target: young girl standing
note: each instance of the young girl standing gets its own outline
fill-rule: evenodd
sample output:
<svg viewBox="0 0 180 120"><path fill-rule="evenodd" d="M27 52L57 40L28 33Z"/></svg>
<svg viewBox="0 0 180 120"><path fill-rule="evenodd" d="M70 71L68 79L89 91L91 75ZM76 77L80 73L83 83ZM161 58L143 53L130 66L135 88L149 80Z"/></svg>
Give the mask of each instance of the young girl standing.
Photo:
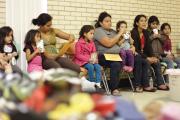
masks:
<svg viewBox="0 0 180 120"><path fill-rule="evenodd" d="M7 57L7 62L13 64L11 65L15 65L16 63L16 61L18 57L17 50L13 42L14 40L13 36L13 32L12 28L11 28L8 26L3 26L5 27L1 27L0 30L0 53L5 53L7 55L6 59Z"/></svg>
<svg viewBox="0 0 180 120"><path fill-rule="evenodd" d="M120 55L123 61L122 60L123 70L127 72L132 72L134 67L134 59L133 50L132 52L131 47L133 47L133 40L130 35L131 34L127 32L127 23L124 21L119 21L116 26L116 30L118 34L119 31L123 31L124 32L123 37L122 35L120 42L119 40L118 45L120 45Z"/></svg>
<svg viewBox="0 0 180 120"><path fill-rule="evenodd" d="M75 53L74 62L79 65L87 69L88 71L88 73L89 81L94 82L96 82L96 85L100 87L101 77L101 67L98 63L98 62L97 58L95 54L96 54L96 50L95 45L93 41L94 33L94 27L90 25L84 25L81 29L80 33L79 34L80 36L78 42L76 44L75 49ZM96 76L95 78L94 76L94 71Z"/></svg>
<svg viewBox="0 0 180 120"><path fill-rule="evenodd" d="M43 48L41 48L37 47L41 39L41 36L39 31L37 30L33 30L33 29L31 30L26 34L25 41L24 40L25 45L24 52L26 53L26 57L28 64L27 71L30 72L37 71L41 71L43 70L42 65L42 60L41 53L43 52Z"/></svg>

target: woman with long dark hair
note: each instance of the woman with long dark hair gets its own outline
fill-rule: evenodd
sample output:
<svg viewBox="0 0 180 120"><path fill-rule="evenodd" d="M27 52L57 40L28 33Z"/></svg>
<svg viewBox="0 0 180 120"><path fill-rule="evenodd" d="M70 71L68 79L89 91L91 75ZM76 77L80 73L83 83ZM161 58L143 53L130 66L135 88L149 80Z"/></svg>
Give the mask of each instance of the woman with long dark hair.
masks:
<svg viewBox="0 0 180 120"><path fill-rule="evenodd" d="M121 62L119 61L110 61L106 60L104 54L107 53L112 53L119 54L120 50L120 48L117 44L122 36L123 34L123 32L121 31L117 33L112 29L111 28L111 15L106 12L101 12L103 13L100 13L98 20L95 26L96 29L95 30L94 37L97 50L97 51L99 55L99 64L103 66L109 67L110 69L110 79L109 86L111 91L113 95L119 95L120 93L119 89L118 91L119 78L119 74L122 68Z"/></svg>
<svg viewBox="0 0 180 120"><path fill-rule="evenodd" d="M52 27L52 19L53 19L50 15L46 13L41 13L37 18L32 20L32 23L35 25L39 26L39 30L41 34L41 38L43 39L44 43L45 51L44 53L45 59L43 59L43 67L44 69L57 68L61 67L64 68L70 69L79 73L80 71L80 66L74 63L70 60L66 58L60 56L59 51L57 51L56 46L56 37L61 38L67 40L73 40L68 42L73 42L74 40L74 35L70 34L64 32L59 29L55 28Z"/></svg>
<svg viewBox="0 0 180 120"><path fill-rule="evenodd" d="M163 81L163 79L161 73L161 66L158 59L155 56L154 58L152 47L150 43L148 30L146 30L147 26L147 19L145 15L137 15L134 20L134 27L131 32L131 36L134 40L134 44L136 51L135 61L134 72L134 76L136 87L136 91L139 92L146 91L151 92L155 92L155 88L149 85L148 70L150 68L150 64L154 69L156 77L157 87L157 88L161 90L167 90L168 88Z"/></svg>

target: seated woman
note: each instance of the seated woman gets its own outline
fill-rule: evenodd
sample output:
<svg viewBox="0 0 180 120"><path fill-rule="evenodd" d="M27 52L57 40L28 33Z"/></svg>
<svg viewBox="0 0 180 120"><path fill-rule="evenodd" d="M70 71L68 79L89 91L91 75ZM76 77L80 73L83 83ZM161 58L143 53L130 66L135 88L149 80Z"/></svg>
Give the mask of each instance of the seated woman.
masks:
<svg viewBox="0 0 180 120"><path fill-rule="evenodd" d="M158 89L163 90L168 90L168 88L163 81L163 79L161 73L161 66L157 58L153 56L152 46L151 46L149 38L149 34L147 30L146 29L147 25L146 20L147 22L147 19L145 15L137 15L134 20L134 27L131 32L131 37L132 37L134 41L134 45L136 49L135 63L134 70L134 76L136 87L136 91L139 92L146 91L151 92L155 92L155 88L151 87L149 84L148 74L148 70L150 67L151 64L155 71L157 85Z"/></svg>
<svg viewBox="0 0 180 120"><path fill-rule="evenodd" d="M106 12L101 12L103 13L100 13L98 20L95 26L96 30L95 28L94 38L97 51L99 55L98 57L99 59L99 63L101 66L105 66L110 68L110 76L109 87L113 95L119 95L120 93L119 89L118 91L119 78L119 74L122 68L121 62L117 61L109 61L105 59L104 54L106 53L110 53L119 54L120 50L120 48L118 44L117 43L122 39L119 39L123 36L123 32L121 31L120 30L117 34L112 28L111 30L111 15Z"/></svg>
<svg viewBox="0 0 180 120"><path fill-rule="evenodd" d="M43 63L43 67L44 69L57 68L61 67L64 68L70 69L79 73L80 71L80 66L74 63L70 60L66 58L61 57L61 56L57 50L56 47L56 37L58 37L67 40L72 40L68 42L73 42L74 40L74 36L70 34L68 34L58 29L50 27L52 26L52 18L49 14L45 13L43 13L39 15L37 19L33 19L32 22L35 25L39 26L39 30L41 34L41 38L43 39L44 43L45 50L44 54Z"/></svg>

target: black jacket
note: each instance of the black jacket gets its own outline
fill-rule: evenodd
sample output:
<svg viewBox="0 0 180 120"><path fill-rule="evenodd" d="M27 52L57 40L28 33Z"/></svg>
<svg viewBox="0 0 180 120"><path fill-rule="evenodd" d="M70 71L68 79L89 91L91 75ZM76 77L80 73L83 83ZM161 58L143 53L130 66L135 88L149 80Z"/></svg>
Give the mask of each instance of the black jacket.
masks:
<svg viewBox="0 0 180 120"><path fill-rule="evenodd" d="M143 32L145 39L145 43L144 48L142 53L141 48L141 41L140 43L141 39L140 41L140 36L137 28L133 28L131 32L131 36L134 41L134 45L137 53L138 53L144 58L150 57L154 56L151 44L149 38L149 32L147 30L143 30Z"/></svg>
<svg viewBox="0 0 180 120"><path fill-rule="evenodd" d="M150 42L152 46L153 52L156 57L161 58L166 56L166 54L164 54L163 46L164 44L164 38L160 31L159 30L160 36L160 38L153 38L153 34L154 34L152 30L148 29L148 31L150 35Z"/></svg>

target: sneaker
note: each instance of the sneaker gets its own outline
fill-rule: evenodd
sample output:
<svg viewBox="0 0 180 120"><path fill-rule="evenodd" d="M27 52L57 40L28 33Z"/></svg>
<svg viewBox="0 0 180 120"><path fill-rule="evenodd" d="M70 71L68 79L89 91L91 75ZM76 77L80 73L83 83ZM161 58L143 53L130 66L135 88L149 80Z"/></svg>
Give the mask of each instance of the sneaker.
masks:
<svg viewBox="0 0 180 120"><path fill-rule="evenodd" d="M96 83L95 85L100 88L101 88L101 84L100 83Z"/></svg>

